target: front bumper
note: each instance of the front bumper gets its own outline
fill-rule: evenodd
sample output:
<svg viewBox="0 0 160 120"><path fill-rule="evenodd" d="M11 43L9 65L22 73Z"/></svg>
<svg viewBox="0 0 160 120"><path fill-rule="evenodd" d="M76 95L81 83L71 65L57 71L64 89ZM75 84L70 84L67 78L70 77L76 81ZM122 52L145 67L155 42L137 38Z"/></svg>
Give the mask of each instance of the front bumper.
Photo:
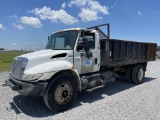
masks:
<svg viewBox="0 0 160 120"><path fill-rule="evenodd" d="M17 91L19 94L27 96L42 96L45 89L48 84L48 82L38 82L34 83L19 81L15 79L10 75L8 80L5 81L5 82L13 91Z"/></svg>

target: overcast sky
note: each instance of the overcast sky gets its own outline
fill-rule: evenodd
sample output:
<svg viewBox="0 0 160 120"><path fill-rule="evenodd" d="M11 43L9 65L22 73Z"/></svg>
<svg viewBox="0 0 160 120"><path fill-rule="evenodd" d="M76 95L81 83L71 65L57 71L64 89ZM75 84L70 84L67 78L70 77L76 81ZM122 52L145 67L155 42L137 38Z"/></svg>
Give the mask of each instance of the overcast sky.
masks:
<svg viewBox="0 0 160 120"><path fill-rule="evenodd" d="M110 23L111 27L111 38L123 39L128 40L144 42L156 42L160 46L160 1L158 0L96 0L66 0L68 1L60 0L1 0L0 3L0 47L7 49L5 50L17 49L32 50L36 50L41 49L41 42L44 49L48 37L52 32L68 28L82 27L84 28L94 26L99 24Z"/></svg>

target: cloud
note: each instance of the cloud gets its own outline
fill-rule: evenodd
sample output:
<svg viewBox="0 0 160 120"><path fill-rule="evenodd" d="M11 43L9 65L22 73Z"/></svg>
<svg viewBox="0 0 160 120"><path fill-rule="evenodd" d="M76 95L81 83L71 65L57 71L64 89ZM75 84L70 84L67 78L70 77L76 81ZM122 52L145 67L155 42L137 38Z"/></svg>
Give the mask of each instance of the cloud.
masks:
<svg viewBox="0 0 160 120"><path fill-rule="evenodd" d="M79 6L85 6L86 5L88 1L92 1L90 0L71 0L68 4L69 7L73 7L71 6L74 5L81 7Z"/></svg>
<svg viewBox="0 0 160 120"><path fill-rule="evenodd" d="M109 14L108 10L109 8L105 6L100 5L98 1L89 1L88 4L89 5L91 10L100 12L104 14Z"/></svg>
<svg viewBox="0 0 160 120"><path fill-rule="evenodd" d="M29 25L34 27L37 28L43 27L42 26L41 21L37 18L24 16L22 18L21 16L20 22L23 24Z"/></svg>
<svg viewBox="0 0 160 120"><path fill-rule="evenodd" d="M112 8L114 8L115 5L116 7L117 3L115 1L111 7Z"/></svg>
<svg viewBox="0 0 160 120"><path fill-rule="evenodd" d="M93 0L82 0L84 1L80 0L71 0L68 4L69 7L72 7L72 5L76 5L78 7L88 7L90 10L100 12L104 14L109 14L108 10L109 8L104 5L105 6L99 5L101 4L97 1Z"/></svg>
<svg viewBox="0 0 160 120"><path fill-rule="evenodd" d="M101 18L97 16L97 11L93 11L88 8L82 8L80 14L79 12L78 16L81 17L82 21L91 21L96 20Z"/></svg>
<svg viewBox="0 0 160 120"><path fill-rule="evenodd" d="M15 19L19 17L16 15L12 15L14 16L7 16L14 19Z"/></svg>
<svg viewBox="0 0 160 120"><path fill-rule="evenodd" d="M12 43L13 47L14 46L18 45L16 43Z"/></svg>
<svg viewBox="0 0 160 120"><path fill-rule="evenodd" d="M136 13L140 16L144 16L143 15L141 11L139 11Z"/></svg>
<svg viewBox="0 0 160 120"><path fill-rule="evenodd" d="M66 8L66 2L64 2L61 6L63 9Z"/></svg>
<svg viewBox="0 0 160 120"><path fill-rule="evenodd" d="M75 23L79 21L78 20L72 16L68 14L65 10L61 9L57 11L55 10L51 10L51 8L45 6L42 8L35 8L35 9L30 11L31 13L35 13L34 14L39 16L41 20L46 20L48 19L52 21L53 22L61 22L67 25L70 25Z"/></svg>
<svg viewBox="0 0 160 120"><path fill-rule="evenodd" d="M126 12L128 11L128 5L124 6L120 6L121 9Z"/></svg>
<svg viewBox="0 0 160 120"><path fill-rule="evenodd" d="M11 24L16 28L20 30L24 30L24 27L20 24L13 24L15 23Z"/></svg>
<svg viewBox="0 0 160 120"><path fill-rule="evenodd" d="M0 30L5 30L6 29L1 23L0 26Z"/></svg>
<svg viewBox="0 0 160 120"><path fill-rule="evenodd" d="M90 21L95 20L102 19L102 17L99 17L99 15L100 13L105 15L109 14L109 8L106 6L104 5L103 7L98 1L94 0L82 0L84 1L80 0L71 0L68 4L69 7L72 7L74 5L78 7L81 7L81 10L79 14L78 15L82 20L83 21Z"/></svg>
<svg viewBox="0 0 160 120"><path fill-rule="evenodd" d="M29 12L35 14L33 15L37 15L41 20L50 20L52 22L56 22L54 23L60 22L66 25L71 25L76 23L79 22L76 18L69 14L64 10L67 6L68 4L68 7L71 7L75 5L76 7L80 7L80 12L78 13L78 17L80 17L82 21L91 21L95 20L102 19L102 15L108 15L109 13L109 7L105 6L106 5L101 5L98 1L94 0L72 0L68 2L63 2L61 6L63 8L59 10L55 10L45 6L41 8L36 8L32 10L29 10Z"/></svg>

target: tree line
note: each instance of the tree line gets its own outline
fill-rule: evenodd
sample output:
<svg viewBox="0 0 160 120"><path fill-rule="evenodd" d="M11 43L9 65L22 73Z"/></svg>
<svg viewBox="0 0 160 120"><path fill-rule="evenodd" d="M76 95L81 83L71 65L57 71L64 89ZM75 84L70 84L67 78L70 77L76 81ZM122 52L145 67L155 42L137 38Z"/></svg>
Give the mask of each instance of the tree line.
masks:
<svg viewBox="0 0 160 120"><path fill-rule="evenodd" d="M160 51L160 46L157 46L157 51Z"/></svg>
<svg viewBox="0 0 160 120"><path fill-rule="evenodd" d="M4 50L4 48L0 48L0 50Z"/></svg>

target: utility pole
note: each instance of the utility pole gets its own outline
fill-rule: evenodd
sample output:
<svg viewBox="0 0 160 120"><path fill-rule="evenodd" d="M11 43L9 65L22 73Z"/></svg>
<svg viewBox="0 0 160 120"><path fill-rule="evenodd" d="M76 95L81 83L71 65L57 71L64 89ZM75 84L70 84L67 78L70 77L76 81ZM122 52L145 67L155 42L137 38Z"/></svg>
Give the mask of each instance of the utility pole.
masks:
<svg viewBox="0 0 160 120"><path fill-rule="evenodd" d="M41 51L42 49L42 40L41 42Z"/></svg>

